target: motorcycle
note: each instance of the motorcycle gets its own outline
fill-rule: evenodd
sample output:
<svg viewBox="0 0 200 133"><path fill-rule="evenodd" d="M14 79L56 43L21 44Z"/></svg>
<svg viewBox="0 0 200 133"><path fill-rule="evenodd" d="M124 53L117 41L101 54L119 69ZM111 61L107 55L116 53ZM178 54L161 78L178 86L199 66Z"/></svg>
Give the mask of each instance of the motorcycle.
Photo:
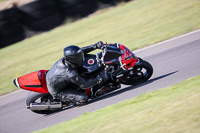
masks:
<svg viewBox="0 0 200 133"><path fill-rule="evenodd" d="M102 96L115 90L121 88L121 84L130 85L136 85L142 83L146 81L151 77L153 73L153 69L152 65L148 62L138 57L130 50L122 44L117 44L117 47L111 46L105 46L103 50L95 55L93 54L89 54L85 55L85 59L82 68L78 71L81 76L89 77L93 77L98 75L101 71L105 71L111 74L111 78L106 81L91 88L85 89L85 93L89 96L89 100ZM16 87L30 91L32 91L28 95L26 101L27 108L36 113L43 114L47 114L64 109L68 107L73 106L71 103L64 103L59 100L54 101L47 88L45 75L48 73L48 70L40 70L22 76L17 78L13 81Z"/></svg>

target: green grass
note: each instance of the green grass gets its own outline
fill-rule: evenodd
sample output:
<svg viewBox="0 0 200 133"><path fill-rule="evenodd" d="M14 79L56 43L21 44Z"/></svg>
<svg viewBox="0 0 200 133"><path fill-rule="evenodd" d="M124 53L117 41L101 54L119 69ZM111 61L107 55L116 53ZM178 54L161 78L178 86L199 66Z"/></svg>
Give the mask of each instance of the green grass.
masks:
<svg viewBox="0 0 200 133"><path fill-rule="evenodd" d="M115 7L87 18L62 26L51 31L25 40L8 47L0 49L0 95L2 95L13 91L17 89L12 82L14 78L36 70L45 69L50 69L51 67L62 55L63 48L69 45L76 45L83 46L98 42L100 40L111 43L117 42L125 45L132 50L138 49L175 36L195 30L200 28L200 0L136 0L138 1L133 1L126 4Z"/></svg>
<svg viewBox="0 0 200 133"><path fill-rule="evenodd" d="M0 2L9 1L7 0L0 0Z"/></svg>
<svg viewBox="0 0 200 133"><path fill-rule="evenodd" d="M135 98L121 102L117 104L109 106L91 113L85 113L81 116L66 122L64 122L43 130L37 131L34 133L200 133L200 103L199 105L200 98L200 76L197 77L190 79L176 85L171 86L163 89L152 92L147 93Z"/></svg>

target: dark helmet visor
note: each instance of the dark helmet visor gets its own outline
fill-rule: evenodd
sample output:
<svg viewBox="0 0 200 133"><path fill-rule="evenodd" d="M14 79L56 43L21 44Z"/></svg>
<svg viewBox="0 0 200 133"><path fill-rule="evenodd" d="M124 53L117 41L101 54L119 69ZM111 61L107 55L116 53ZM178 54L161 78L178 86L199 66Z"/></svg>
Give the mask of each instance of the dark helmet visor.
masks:
<svg viewBox="0 0 200 133"><path fill-rule="evenodd" d="M82 51L80 52L75 55L73 55L65 57L67 61L68 61L73 64L79 67L83 65L84 57L84 55Z"/></svg>

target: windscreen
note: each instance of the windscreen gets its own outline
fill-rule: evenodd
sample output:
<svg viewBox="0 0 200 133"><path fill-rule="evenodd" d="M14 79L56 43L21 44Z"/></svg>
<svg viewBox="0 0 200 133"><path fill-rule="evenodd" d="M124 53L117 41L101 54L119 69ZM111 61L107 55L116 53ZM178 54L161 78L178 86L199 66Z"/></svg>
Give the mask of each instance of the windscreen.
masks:
<svg viewBox="0 0 200 133"><path fill-rule="evenodd" d="M104 50L104 62L112 60L117 58L122 55L121 50L120 48L110 46L106 46L108 47Z"/></svg>

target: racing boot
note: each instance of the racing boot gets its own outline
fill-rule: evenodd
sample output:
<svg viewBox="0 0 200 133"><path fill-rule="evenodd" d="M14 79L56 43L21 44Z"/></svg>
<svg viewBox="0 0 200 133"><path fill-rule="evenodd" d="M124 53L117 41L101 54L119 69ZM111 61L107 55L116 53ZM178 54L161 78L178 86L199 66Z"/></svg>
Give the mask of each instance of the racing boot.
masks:
<svg viewBox="0 0 200 133"><path fill-rule="evenodd" d="M60 99L62 102L67 103L71 103L69 104L74 105L81 106L86 105L86 104L88 100L88 96L82 91L81 91L74 89L70 89L72 88L62 91L56 95L56 98Z"/></svg>

